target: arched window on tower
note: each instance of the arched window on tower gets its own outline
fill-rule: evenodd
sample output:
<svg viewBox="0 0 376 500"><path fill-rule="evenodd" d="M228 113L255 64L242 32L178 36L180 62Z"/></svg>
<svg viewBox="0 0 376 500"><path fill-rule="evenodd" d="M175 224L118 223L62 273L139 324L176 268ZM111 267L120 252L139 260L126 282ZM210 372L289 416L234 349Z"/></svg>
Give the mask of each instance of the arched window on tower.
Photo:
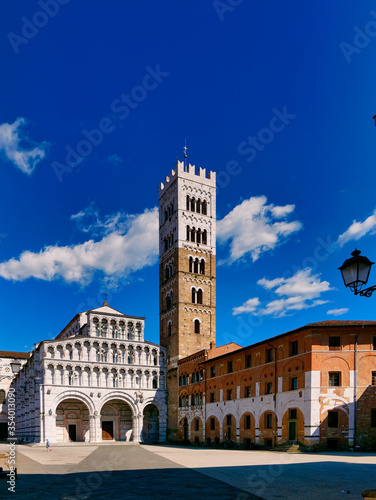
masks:
<svg viewBox="0 0 376 500"><path fill-rule="evenodd" d="M166 264L165 269L165 279L167 280L169 277L169 268Z"/></svg>
<svg viewBox="0 0 376 500"><path fill-rule="evenodd" d="M196 205L196 212L199 213L200 213L201 209L201 201L202 200L198 199Z"/></svg>
<svg viewBox="0 0 376 500"><path fill-rule="evenodd" d="M168 218L168 212L167 208L164 212L164 222L166 222Z"/></svg>
<svg viewBox="0 0 376 500"><path fill-rule="evenodd" d="M207 215L207 203L205 199L202 204L202 209L201 213L205 215Z"/></svg>
<svg viewBox="0 0 376 500"><path fill-rule="evenodd" d="M194 273L198 274L199 270L199 260L197 257L194 262Z"/></svg>
<svg viewBox="0 0 376 500"><path fill-rule="evenodd" d="M194 330L195 334L199 334L200 332L200 321L197 319L195 319L194 322Z"/></svg>
<svg viewBox="0 0 376 500"><path fill-rule="evenodd" d="M191 242L195 242L195 236L196 230L194 226L191 231L191 239L190 237Z"/></svg>
<svg viewBox="0 0 376 500"><path fill-rule="evenodd" d="M189 257L189 272L191 272L192 274L193 270L193 257L191 257L193 256Z"/></svg>
<svg viewBox="0 0 376 500"><path fill-rule="evenodd" d="M198 229L197 232L197 243L201 243L201 233L202 235L201 229Z"/></svg>
<svg viewBox="0 0 376 500"><path fill-rule="evenodd" d="M186 241L189 241L190 239L190 226L186 226Z"/></svg>
<svg viewBox="0 0 376 500"><path fill-rule="evenodd" d="M193 211L195 211L195 207L196 203L195 202L195 198L192 198L191 201L191 211L195 212Z"/></svg>
<svg viewBox="0 0 376 500"><path fill-rule="evenodd" d="M192 303L196 303L197 299L197 292L196 288L192 288Z"/></svg>
<svg viewBox="0 0 376 500"><path fill-rule="evenodd" d="M202 289L198 289L197 294L197 304L203 304L203 293Z"/></svg>
<svg viewBox="0 0 376 500"><path fill-rule="evenodd" d="M190 208L190 198L187 194L186 199L186 210L188 210L189 212Z"/></svg>
<svg viewBox="0 0 376 500"><path fill-rule="evenodd" d="M201 259L200 266L200 274L204 275L205 273L205 260L203 259Z"/></svg>
<svg viewBox="0 0 376 500"><path fill-rule="evenodd" d="M206 245L207 243L207 230L204 230L202 234L202 243Z"/></svg>
<svg viewBox="0 0 376 500"><path fill-rule="evenodd" d="M168 333L168 337L170 337L172 333L172 323L170 320L167 326Z"/></svg>

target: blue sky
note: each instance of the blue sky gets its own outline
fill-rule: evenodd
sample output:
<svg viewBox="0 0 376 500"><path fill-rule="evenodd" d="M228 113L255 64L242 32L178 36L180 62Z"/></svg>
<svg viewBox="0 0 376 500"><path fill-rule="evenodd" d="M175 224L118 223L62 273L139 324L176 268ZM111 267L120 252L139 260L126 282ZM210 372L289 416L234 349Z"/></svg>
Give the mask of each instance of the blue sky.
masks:
<svg viewBox="0 0 376 500"><path fill-rule="evenodd" d="M181 157L185 138L191 164L218 171L217 345L231 340L246 345L318 320L374 320L372 299L355 297L343 286L338 268L356 247L374 261L376 234L375 190L376 130L372 117L376 112L376 10L372 2L325 2L216 0L201 2L151 2L40 0L5 1L0 22L0 51L2 74L0 81L0 169L1 173L0 274L2 350L26 350L42 339L53 338L77 312L99 306L106 291L111 306L129 315L146 315L146 339L159 342L156 188Z"/></svg>

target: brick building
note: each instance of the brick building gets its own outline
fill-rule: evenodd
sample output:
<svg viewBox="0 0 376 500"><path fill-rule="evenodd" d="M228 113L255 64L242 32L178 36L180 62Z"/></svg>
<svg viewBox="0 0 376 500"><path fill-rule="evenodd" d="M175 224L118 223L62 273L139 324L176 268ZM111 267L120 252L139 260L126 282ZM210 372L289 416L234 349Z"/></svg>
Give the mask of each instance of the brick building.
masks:
<svg viewBox="0 0 376 500"><path fill-rule="evenodd" d="M376 322L348 321L327 321L307 325L292 331L243 348L233 344L210 350L204 350L179 360L179 439L187 439L196 443L206 442L211 443L229 440L249 446L253 443L271 446L289 442L298 442L313 448L318 446L333 449L352 447L371 449L376 448Z"/></svg>

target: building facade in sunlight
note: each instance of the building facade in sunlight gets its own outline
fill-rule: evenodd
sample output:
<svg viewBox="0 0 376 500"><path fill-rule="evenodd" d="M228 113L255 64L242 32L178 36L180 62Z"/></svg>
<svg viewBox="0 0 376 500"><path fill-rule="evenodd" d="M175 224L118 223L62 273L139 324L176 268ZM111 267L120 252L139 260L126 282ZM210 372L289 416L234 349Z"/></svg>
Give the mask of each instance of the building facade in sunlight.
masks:
<svg viewBox="0 0 376 500"><path fill-rule="evenodd" d="M179 360L179 438L198 443L205 442L209 444L230 441L248 448L255 444L271 447L289 443L299 443L310 448L322 448L335 449L349 448L376 449L376 322L348 321L326 321L308 325L244 348L232 343L217 349L205 350Z"/></svg>
<svg viewBox="0 0 376 500"><path fill-rule="evenodd" d="M38 343L17 377L13 380L17 401L16 429L18 438L26 441L43 442L48 439L53 443L72 441L97 442L110 440L131 441L164 441L166 436L166 350L160 346L144 340L144 318L128 316L112 308L105 302L102 307L77 314L55 339Z"/></svg>
<svg viewBox="0 0 376 500"><path fill-rule="evenodd" d="M8 436L8 402L7 398L14 376L10 364L13 360L17 360L21 365L24 365L29 357L29 353L0 351L0 440L6 440Z"/></svg>

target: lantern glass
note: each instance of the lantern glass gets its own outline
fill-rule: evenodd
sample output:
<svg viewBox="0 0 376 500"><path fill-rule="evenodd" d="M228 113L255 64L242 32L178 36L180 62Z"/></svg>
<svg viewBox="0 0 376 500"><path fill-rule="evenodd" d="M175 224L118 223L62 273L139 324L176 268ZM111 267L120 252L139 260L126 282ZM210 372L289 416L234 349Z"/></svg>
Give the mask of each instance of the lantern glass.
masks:
<svg viewBox="0 0 376 500"><path fill-rule="evenodd" d="M371 263L364 263L360 262L359 264L358 277L358 281L362 282L365 284L367 283L371 267Z"/></svg>
<svg viewBox="0 0 376 500"><path fill-rule="evenodd" d="M351 264L351 265L345 268L341 269L342 274L345 286L347 287L351 285L357 281L358 269L358 268L357 264Z"/></svg>
<svg viewBox="0 0 376 500"><path fill-rule="evenodd" d="M18 360L14 360L10 363L13 374L18 374L20 371L21 366L21 362Z"/></svg>

